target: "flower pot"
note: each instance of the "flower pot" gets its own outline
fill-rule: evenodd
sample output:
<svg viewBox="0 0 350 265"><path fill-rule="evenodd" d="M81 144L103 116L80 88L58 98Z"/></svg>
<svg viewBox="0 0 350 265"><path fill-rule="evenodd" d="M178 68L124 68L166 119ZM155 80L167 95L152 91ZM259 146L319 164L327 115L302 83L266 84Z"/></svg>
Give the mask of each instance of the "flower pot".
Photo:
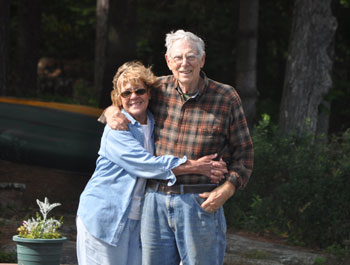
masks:
<svg viewBox="0 0 350 265"><path fill-rule="evenodd" d="M17 242L17 257L19 265L60 265L60 261L62 250L62 244L68 239L65 237L54 239L32 239L20 237L16 235L17 236L13 236L13 241Z"/></svg>

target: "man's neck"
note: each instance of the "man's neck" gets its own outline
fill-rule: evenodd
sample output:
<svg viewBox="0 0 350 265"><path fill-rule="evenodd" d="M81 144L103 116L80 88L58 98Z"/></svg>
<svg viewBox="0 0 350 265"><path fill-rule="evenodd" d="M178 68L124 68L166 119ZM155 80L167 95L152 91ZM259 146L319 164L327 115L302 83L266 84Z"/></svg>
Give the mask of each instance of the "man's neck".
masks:
<svg viewBox="0 0 350 265"><path fill-rule="evenodd" d="M194 95L199 89L203 81L204 80L200 77L199 77L196 83L186 84L179 83L179 85L183 93L189 95Z"/></svg>
<svg viewBox="0 0 350 265"><path fill-rule="evenodd" d="M197 92L198 88L198 84L194 87L190 87L184 86L180 84L180 87L183 93L189 95L195 94Z"/></svg>

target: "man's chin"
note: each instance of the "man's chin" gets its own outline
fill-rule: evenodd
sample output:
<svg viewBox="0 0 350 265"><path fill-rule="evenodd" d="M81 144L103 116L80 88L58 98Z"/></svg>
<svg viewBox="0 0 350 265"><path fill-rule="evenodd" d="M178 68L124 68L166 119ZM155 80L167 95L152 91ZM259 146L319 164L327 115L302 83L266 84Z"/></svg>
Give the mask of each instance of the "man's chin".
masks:
<svg viewBox="0 0 350 265"><path fill-rule="evenodd" d="M188 85L192 83L191 82L194 80L192 78L188 77L180 77L178 81L182 84L184 85Z"/></svg>

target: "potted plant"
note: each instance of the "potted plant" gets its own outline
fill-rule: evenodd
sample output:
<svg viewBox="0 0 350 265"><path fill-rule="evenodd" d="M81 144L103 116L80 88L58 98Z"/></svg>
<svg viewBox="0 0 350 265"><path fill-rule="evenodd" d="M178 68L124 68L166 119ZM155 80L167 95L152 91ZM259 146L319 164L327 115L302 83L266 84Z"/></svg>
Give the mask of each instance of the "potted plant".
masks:
<svg viewBox="0 0 350 265"><path fill-rule="evenodd" d="M60 203L56 203L50 204L48 199L45 196L44 202L36 200L42 216L36 213L36 218L32 218L22 222L22 225L17 230L20 234L13 236L13 240L17 243L17 254L18 264L25 265L59 265L63 243L68 239L65 237L58 231L62 224L62 216L59 221L52 217L48 219L48 213L54 208L61 205Z"/></svg>

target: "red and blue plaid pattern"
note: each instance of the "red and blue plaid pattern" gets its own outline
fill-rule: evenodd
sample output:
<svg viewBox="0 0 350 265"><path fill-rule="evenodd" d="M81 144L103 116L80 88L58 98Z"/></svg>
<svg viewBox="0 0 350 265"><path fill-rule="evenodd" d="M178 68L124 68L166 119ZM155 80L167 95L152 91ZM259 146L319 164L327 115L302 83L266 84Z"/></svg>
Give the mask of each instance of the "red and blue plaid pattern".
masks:
<svg viewBox="0 0 350 265"><path fill-rule="evenodd" d="M186 101L183 96L174 77L172 76L164 76L159 78L162 85L159 89L152 89L152 99L149 106L155 117L155 139L156 155L174 155L180 157L185 155L190 159L197 159L205 155L216 153L228 146L223 156L229 171L229 175L228 179L233 182L237 179L239 188L244 188L248 181L252 171L253 163L253 146L246 120L239 96L233 87L215 81L208 78L201 71L202 82L200 82L199 91L198 95ZM187 175L177 176L177 181L175 185L182 184L195 184L210 183L210 179L202 175L192 175Z"/></svg>

